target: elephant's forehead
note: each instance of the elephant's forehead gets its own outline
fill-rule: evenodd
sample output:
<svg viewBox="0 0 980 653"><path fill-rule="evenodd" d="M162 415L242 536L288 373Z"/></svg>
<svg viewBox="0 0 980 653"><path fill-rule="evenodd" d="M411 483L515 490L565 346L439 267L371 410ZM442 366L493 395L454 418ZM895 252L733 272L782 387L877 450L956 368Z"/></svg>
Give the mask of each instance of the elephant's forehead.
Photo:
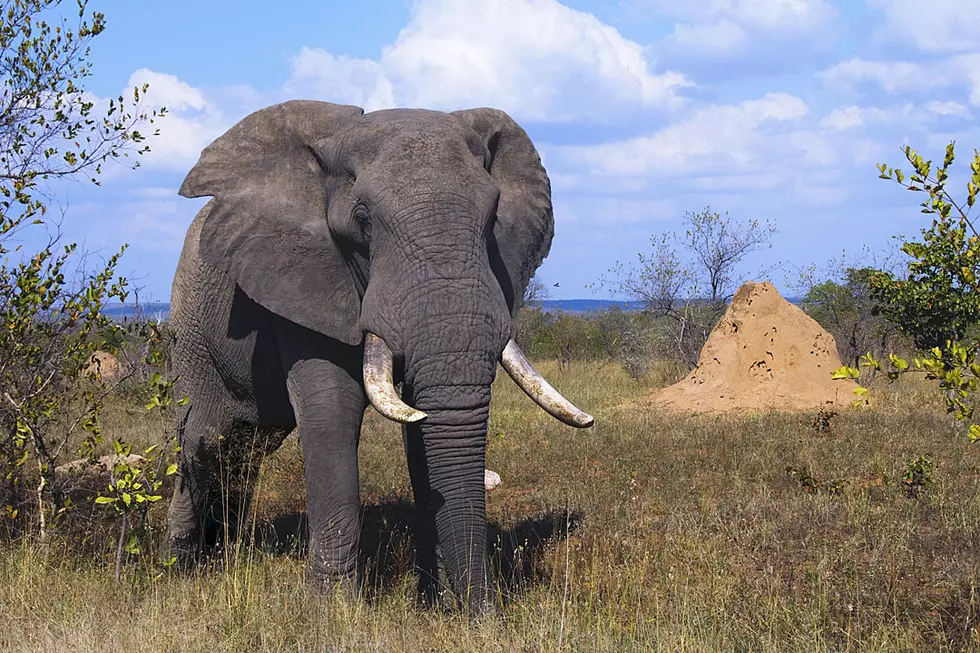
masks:
<svg viewBox="0 0 980 653"><path fill-rule="evenodd" d="M386 158L393 156L409 159L420 158L430 160L443 158L458 160L461 155L482 156L482 144L454 116L442 112L416 109L393 109L369 113L357 118L345 135L347 149L358 158L373 158L384 153Z"/></svg>
<svg viewBox="0 0 980 653"><path fill-rule="evenodd" d="M367 127L374 126L395 131L415 127L437 127L441 125L445 126L454 123L459 126L459 123L451 114L439 111L423 109L412 109L398 108L375 111L363 114L354 119L355 124Z"/></svg>

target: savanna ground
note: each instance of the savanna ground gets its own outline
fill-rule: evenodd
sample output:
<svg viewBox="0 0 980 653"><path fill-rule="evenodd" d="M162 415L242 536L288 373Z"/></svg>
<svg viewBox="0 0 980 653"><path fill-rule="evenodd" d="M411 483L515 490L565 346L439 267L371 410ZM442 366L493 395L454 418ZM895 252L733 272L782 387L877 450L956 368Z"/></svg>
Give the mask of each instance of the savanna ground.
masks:
<svg viewBox="0 0 980 653"><path fill-rule="evenodd" d="M498 378L490 427L488 467L502 474L503 484L488 495L503 616L469 627L463 617L416 608L409 528L411 497L399 430L369 410L361 445L362 496L366 512L362 550L367 570L363 601L317 596L305 588L302 544L288 538L304 505L300 453L294 437L266 461L259 482L252 526L265 542L227 555L223 563L182 578L151 564L152 553L126 566L122 586L113 585L113 532L93 528L85 541L65 536L45 548L20 540L0 546L0 651L27 651L543 651L913 651L980 650L977 617L980 450L957 431L928 386L906 382L878 395L878 408L843 412L826 422L813 413L730 417L681 416L616 406L680 377L662 365L636 383L613 363L538 366L569 398L598 417L591 432L568 429L539 410L503 375ZM119 431L134 441L151 429L140 410L119 404L106 417L105 432ZM931 483L904 483L908 463L923 454L932 458ZM166 501L159 502L152 516L161 526ZM277 527L279 547L268 535Z"/></svg>

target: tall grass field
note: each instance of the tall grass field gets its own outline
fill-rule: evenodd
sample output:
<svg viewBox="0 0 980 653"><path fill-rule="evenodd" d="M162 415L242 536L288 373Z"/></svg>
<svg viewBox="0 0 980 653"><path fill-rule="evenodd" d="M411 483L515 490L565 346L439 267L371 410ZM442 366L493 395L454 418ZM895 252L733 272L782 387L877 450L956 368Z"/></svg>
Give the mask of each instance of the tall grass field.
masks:
<svg viewBox="0 0 980 653"><path fill-rule="evenodd" d="M251 538L198 571L182 576L161 566L157 550L126 557L120 586L113 580L115 532L111 521L60 535L44 547L34 540L10 539L0 546L0 652L230 651L792 651L980 651L976 592L980 578L980 448L970 445L929 386L910 381L874 390L875 407L840 411L742 416L697 416L670 414L628 403L678 379L680 371L661 365L636 382L612 363L561 365L545 361L537 366L567 397L598 418L594 429L577 432L544 414L502 373L497 380L489 433L488 464L504 481L488 495L492 561L499 589L500 615L471 625L464 616L416 606L411 533L411 493L399 429L368 410L361 445L364 580L360 598L315 594L305 585L302 528L304 504L301 453L294 435L263 463L249 527ZM105 417L105 431L137 442L150 436L144 412L119 400ZM154 505L156 547L162 540L167 500Z"/></svg>

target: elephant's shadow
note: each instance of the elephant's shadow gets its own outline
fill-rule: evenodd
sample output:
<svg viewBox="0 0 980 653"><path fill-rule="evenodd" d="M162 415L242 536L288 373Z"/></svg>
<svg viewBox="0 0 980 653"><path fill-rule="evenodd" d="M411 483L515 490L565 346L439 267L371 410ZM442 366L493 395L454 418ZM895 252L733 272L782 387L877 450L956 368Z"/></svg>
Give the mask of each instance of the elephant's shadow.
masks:
<svg viewBox="0 0 980 653"><path fill-rule="evenodd" d="M561 541L581 526L584 517L577 510L551 510L523 519L508 530L493 522L487 523L487 547L494 577L501 589L510 593L547 580L547 573L543 562L546 549L550 544ZM393 499L363 505L360 556L365 588L376 594L398 585L401 578L413 570L415 550L411 532L416 509L412 503L404 499ZM275 555L303 555L307 552L308 538L305 513L289 513L258 522L255 529L254 544L267 553Z"/></svg>

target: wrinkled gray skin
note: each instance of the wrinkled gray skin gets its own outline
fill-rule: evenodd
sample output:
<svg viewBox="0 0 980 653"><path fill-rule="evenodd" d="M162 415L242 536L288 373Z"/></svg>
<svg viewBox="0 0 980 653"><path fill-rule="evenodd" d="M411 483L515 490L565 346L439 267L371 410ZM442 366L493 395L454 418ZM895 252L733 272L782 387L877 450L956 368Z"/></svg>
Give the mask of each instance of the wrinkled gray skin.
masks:
<svg viewBox="0 0 980 653"><path fill-rule="evenodd" d="M486 558L485 449L491 385L527 282L548 251L554 233L549 179L527 134L504 112L483 108L451 113L401 109L365 113L358 107L295 100L251 114L206 148L179 190L183 197L213 196L189 227L173 286L172 318L178 337L174 360L180 379L177 392L190 398L180 419L180 475L169 513L171 544L182 563L191 563L204 545L221 540L225 528L234 534L238 506L249 491L243 482L223 501L219 476L235 469L255 470L239 462L252 450L272 451L297 424L303 449L310 543L310 576L317 583L355 580L359 533L358 438L366 402L362 378L362 346L366 331L379 335L395 354L395 382L403 381L403 400L429 415L424 422L402 428L419 521L416 538L422 595L430 600L440 591L439 568L445 569L450 591L477 615L493 605Z"/></svg>

